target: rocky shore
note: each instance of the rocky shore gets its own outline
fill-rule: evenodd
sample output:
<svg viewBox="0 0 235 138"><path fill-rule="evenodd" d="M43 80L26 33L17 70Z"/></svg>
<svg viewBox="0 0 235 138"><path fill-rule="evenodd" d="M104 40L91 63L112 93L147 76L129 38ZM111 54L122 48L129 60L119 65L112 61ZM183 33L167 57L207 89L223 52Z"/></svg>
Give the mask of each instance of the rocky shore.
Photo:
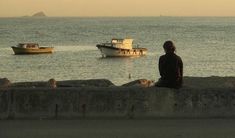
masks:
<svg viewBox="0 0 235 138"><path fill-rule="evenodd" d="M77 80L57 81L54 79L42 82L19 82L15 83L11 82L6 78L0 79L0 119L18 119L22 118L27 119L37 119L82 118L131 118L177 118L181 117L194 118L217 117L235 117L235 77L184 77L184 86L180 89L158 88L153 86L154 82L144 79L137 80L118 86L114 85L111 81L103 79L89 80Z"/></svg>

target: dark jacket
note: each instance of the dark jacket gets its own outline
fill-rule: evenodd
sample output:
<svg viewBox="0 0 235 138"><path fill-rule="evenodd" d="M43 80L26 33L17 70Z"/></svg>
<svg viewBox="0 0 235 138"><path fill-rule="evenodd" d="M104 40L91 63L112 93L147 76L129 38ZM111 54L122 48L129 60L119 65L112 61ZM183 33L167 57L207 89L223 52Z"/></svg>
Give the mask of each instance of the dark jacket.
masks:
<svg viewBox="0 0 235 138"><path fill-rule="evenodd" d="M161 56L159 60L159 70L161 78L160 79L157 85L158 86L163 87L178 88L182 86L183 80L183 63L180 57L178 56L174 53L166 53L166 54Z"/></svg>

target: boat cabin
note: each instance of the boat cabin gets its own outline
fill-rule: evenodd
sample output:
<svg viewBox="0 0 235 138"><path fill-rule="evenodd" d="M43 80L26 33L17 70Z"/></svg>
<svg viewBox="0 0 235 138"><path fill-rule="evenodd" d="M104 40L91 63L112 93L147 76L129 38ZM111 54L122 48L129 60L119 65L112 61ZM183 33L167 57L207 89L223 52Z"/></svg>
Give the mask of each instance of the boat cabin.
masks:
<svg viewBox="0 0 235 138"><path fill-rule="evenodd" d="M133 39L112 39L111 42L113 47L124 49L132 49Z"/></svg>
<svg viewBox="0 0 235 138"><path fill-rule="evenodd" d="M40 46L36 43L19 43L17 46L17 47L22 48L31 48L32 49L33 48L38 49L39 47Z"/></svg>

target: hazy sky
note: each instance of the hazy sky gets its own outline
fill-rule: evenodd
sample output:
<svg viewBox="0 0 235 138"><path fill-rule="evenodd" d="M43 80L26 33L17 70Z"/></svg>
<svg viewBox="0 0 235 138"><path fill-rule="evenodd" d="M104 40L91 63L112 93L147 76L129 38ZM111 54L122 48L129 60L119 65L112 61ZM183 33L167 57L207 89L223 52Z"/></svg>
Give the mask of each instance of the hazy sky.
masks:
<svg viewBox="0 0 235 138"><path fill-rule="evenodd" d="M18 16L31 15L39 11L43 11L49 16L157 16L161 15L166 16L235 16L235 0L0 0L0 17L7 17Z"/></svg>

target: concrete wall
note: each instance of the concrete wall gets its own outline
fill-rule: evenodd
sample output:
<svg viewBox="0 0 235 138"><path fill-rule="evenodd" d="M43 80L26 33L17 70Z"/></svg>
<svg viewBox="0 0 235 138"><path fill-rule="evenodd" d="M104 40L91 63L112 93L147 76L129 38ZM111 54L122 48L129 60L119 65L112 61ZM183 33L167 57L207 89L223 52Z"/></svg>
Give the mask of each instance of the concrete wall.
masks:
<svg viewBox="0 0 235 138"><path fill-rule="evenodd" d="M234 87L208 87L204 88L190 87L186 86L179 90L164 88L148 87L150 88L136 87L122 87L113 86L109 87L73 87L49 88L40 87L36 88L27 88L21 87L17 88L13 87L5 88L0 89L0 119L15 119L19 118L36 119L69 118L106 118L110 117L115 118L147 118L170 117L235 117L235 91Z"/></svg>

